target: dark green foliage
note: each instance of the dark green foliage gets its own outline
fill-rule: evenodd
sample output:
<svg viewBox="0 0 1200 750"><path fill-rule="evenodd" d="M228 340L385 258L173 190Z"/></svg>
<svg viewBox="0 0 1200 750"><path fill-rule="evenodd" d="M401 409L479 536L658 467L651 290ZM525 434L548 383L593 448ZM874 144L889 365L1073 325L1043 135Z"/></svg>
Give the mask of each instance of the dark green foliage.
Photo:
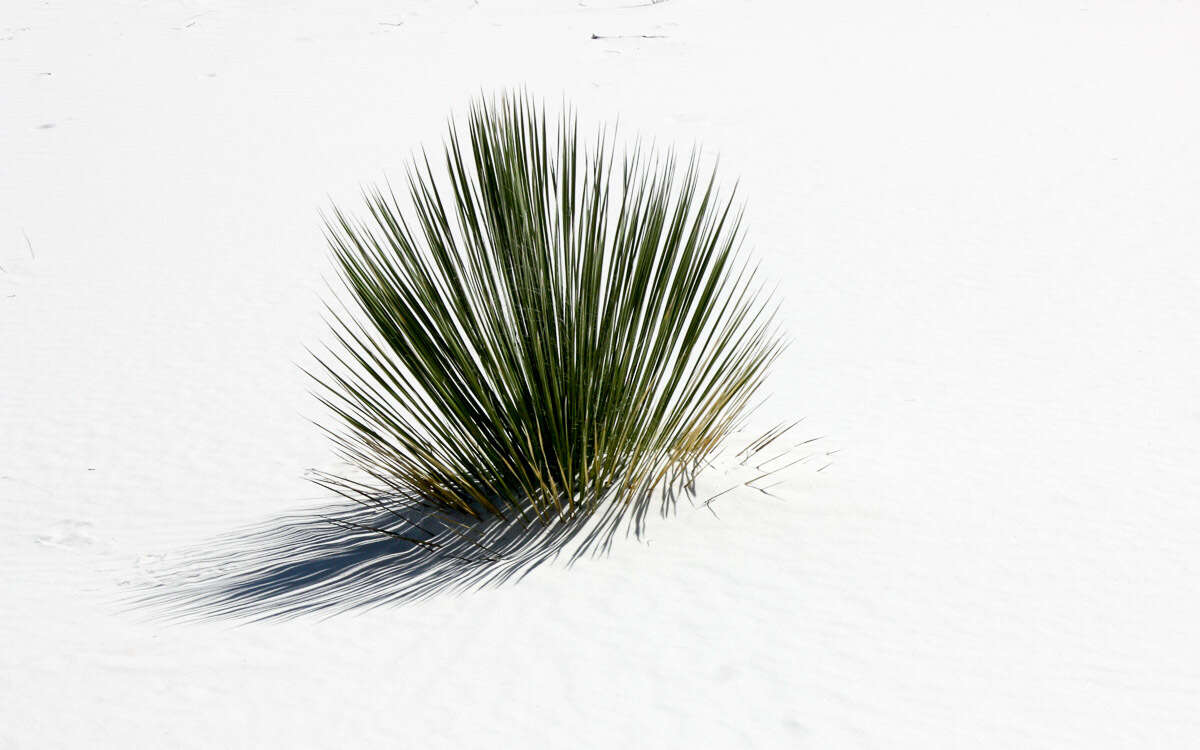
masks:
<svg viewBox="0 0 1200 750"><path fill-rule="evenodd" d="M418 507L464 528L480 522L546 527L584 518L606 503L615 518L643 506L653 493L688 484L708 456L738 424L781 346L751 270L738 254L741 213L717 193L713 176L702 176L695 154L681 169L673 155L655 156L637 147L618 158L603 131L585 147L572 115L548 123L545 111L522 96L473 105L463 132L451 124L441 178L426 155L410 172L405 207L390 188L366 193L369 218L360 222L335 209L326 227L350 304L331 310L335 343L322 359L320 399L340 418L342 429L330 432L342 457L359 470L352 477L321 474L318 482L399 518ZM402 528L379 529L421 543Z"/></svg>

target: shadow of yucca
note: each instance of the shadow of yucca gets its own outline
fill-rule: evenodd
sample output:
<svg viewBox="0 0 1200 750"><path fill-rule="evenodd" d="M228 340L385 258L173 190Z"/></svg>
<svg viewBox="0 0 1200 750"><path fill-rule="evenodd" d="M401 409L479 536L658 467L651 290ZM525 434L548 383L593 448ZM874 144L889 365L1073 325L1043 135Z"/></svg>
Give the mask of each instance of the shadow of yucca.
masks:
<svg viewBox="0 0 1200 750"><path fill-rule="evenodd" d="M618 533L638 535L656 498L662 515L672 513L679 492L691 492L689 485L673 487L653 498L647 495L625 508L612 504L603 513L525 527L499 518L465 523L438 510L396 510L383 504L375 507L345 503L288 515L217 538L199 547L177 553L146 576L129 604L159 620L194 621L218 619L271 620L318 614L329 615L387 605L399 605L446 593L461 592L517 581L545 562L564 556L569 563L589 554L605 554Z"/></svg>
<svg viewBox="0 0 1200 750"><path fill-rule="evenodd" d="M223 540L184 563L183 575L147 597L184 615L277 616L371 606L511 580L571 547L571 557L604 549L622 524L636 533L656 496L666 508L745 420L752 399L785 345L767 285L742 249L742 210L697 149L685 159L637 141L620 148L607 127L585 137L570 110L555 118L528 94L506 95L475 101L462 124L449 123L442 162L422 156L408 172L407 195L383 187L363 191L366 213L359 218L333 207L324 224L339 281L326 305L331 339L306 370L335 425L320 424L350 475L315 472L312 480L358 505L281 521ZM774 431L761 439L764 447L783 433Z"/></svg>
<svg viewBox="0 0 1200 750"><path fill-rule="evenodd" d="M585 556L606 554L618 536L641 536L651 511L664 517L674 514L681 498L696 510L712 510L712 504L734 489L744 488L768 495L785 471L790 475L807 465L814 475L829 466L835 451L817 447L819 437L786 444L781 440L799 421L746 439L743 448L677 475L655 492L642 492L630 503L606 502L598 512L526 526L496 517L483 520L449 516L444 509L378 496L320 506L267 521L170 555L146 573L128 604L156 619L175 621L288 619L308 615L331 615L389 605L402 605L438 595L514 583L544 563L564 558L568 565ZM696 482L700 469L713 470L728 487L697 503Z"/></svg>

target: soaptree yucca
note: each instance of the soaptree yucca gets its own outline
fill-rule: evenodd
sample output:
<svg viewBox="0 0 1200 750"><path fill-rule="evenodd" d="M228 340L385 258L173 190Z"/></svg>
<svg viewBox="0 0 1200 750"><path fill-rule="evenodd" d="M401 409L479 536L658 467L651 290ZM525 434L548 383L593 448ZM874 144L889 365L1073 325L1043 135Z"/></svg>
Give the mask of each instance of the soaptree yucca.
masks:
<svg viewBox="0 0 1200 750"><path fill-rule="evenodd" d="M462 126L451 122L441 167L425 153L410 170L402 199L391 188L367 190L362 219L334 209L325 222L343 289L341 305L329 305L334 338L315 373L321 399L341 423L329 433L352 472L318 475L318 483L402 518L416 507L464 527L482 521L532 532L585 519L601 508L613 519L644 508L650 497L687 485L716 447L739 425L780 346L762 286L739 249L741 213L694 154L684 162L636 144L618 153L606 129L584 140L573 114L552 117L524 94L476 102ZM385 533L411 538L400 528L378 528Z"/></svg>

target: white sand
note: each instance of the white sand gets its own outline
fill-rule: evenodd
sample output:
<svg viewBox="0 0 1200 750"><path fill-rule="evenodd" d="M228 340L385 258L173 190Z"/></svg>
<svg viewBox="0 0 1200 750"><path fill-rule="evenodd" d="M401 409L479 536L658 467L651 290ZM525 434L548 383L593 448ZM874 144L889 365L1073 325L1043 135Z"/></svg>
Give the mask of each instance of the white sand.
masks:
<svg viewBox="0 0 1200 750"><path fill-rule="evenodd" d="M113 2L7 0L0 14L0 698L0 747L827 748L1188 748L1200 738L1200 460L1200 356L1200 97L1200 7L1188 2L798 3L610 0L291 3L261 1ZM774 374L771 416L808 416L801 437L827 434L842 451L828 472L799 471L776 499L745 489L718 500L719 519L686 506L603 559L540 569L516 586L330 617L245 625L215 618L169 627L116 604L190 545L300 509L319 493L300 476L307 467L330 467L330 449L304 416L320 416L295 365L322 335L318 301L327 264L316 212L330 198L352 207L358 184L401 174L414 145L437 147L446 115L479 91L523 84L540 96L574 101L585 124L620 118L625 130L719 150L725 175L742 178L752 248L780 283L794 344Z"/></svg>

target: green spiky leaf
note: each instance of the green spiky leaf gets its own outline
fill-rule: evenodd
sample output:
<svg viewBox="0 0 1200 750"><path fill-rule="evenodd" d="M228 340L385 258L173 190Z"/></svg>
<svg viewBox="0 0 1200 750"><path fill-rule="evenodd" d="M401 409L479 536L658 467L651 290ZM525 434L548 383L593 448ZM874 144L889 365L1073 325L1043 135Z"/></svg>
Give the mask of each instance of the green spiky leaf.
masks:
<svg viewBox="0 0 1200 750"><path fill-rule="evenodd" d="M605 507L614 518L643 512L650 496L674 485L687 483L740 421L781 345L754 271L739 254L741 217L730 196L720 196L714 174L703 174L696 153L681 165L672 153L657 155L636 145L618 157L605 130L585 144L570 113L549 122L545 110L524 96L506 96L472 106L464 128L451 123L443 163L435 167L427 155L411 168L402 200L390 187L365 192L366 213L358 220L335 208L325 226L348 303L330 310L334 339L315 374L320 398L342 425L329 433L343 458L358 469L353 477L322 474L317 481L359 501L394 510L398 518L415 505L463 525L496 518L528 527L574 521Z"/></svg>

